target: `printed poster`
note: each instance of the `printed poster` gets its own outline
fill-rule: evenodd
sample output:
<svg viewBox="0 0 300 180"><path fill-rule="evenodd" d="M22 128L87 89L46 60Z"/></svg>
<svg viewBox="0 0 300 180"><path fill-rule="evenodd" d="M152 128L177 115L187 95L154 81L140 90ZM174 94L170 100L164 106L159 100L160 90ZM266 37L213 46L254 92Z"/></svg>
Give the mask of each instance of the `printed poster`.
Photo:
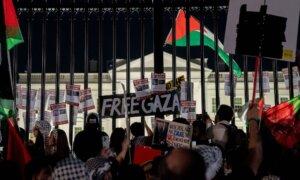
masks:
<svg viewBox="0 0 300 180"><path fill-rule="evenodd" d="M79 112L87 111L90 110L95 109L94 101L93 100L92 95L91 88L87 88L89 89L81 90L80 93L80 99L79 110L78 108Z"/></svg>
<svg viewBox="0 0 300 180"><path fill-rule="evenodd" d="M172 91L170 90L176 89L180 90L181 82L185 81L184 75L177 77L176 80L175 87L173 87L173 82L172 80L167 82L166 85L166 90L168 91Z"/></svg>
<svg viewBox="0 0 300 180"><path fill-rule="evenodd" d="M231 88L230 79L230 74L225 74L225 79L224 84L225 88L224 86L225 95L228 96L230 96L230 88L231 90L230 86ZM235 75L233 78L234 91L236 87L237 78ZM235 95L235 90L234 92L234 97Z"/></svg>
<svg viewBox="0 0 300 180"><path fill-rule="evenodd" d="M33 128L35 124L36 118L36 114L34 110L31 110L30 113L30 117L28 118L30 118L29 122L30 120L29 127L29 132L32 132ZM26 127L26 111L22 113L23 121L24 119L24 127Z"/></svg>
<svg viewBox="0 0 300 180"><path fill-rule="evenodd" d="M80 100L80 85L66 85L66 103L71 105L78 106L79 106Z"/></svg>
<svg viewBox="0 0 300 180"><path fill-rule="evenodd" d="M135 89L136 97L139 98L144 98L150 95L149 85L148 78L144 78L146 79L141 79L133 80L134 87Z"/></svg>
<svg viewBox="0 0 300 180"><path fill-rule="evenodd" d="M292 72L293 76L293 85L294 89L298 89L300 85L300 78L298 70L298 69L296 66L292 68L293 74ZM285 84L287 90L288 88L289 90L289 79L288 68L283 68L282 70Z"/></svg>
<svg viewBox="0 0 300 180"><path fill-rule="evenodd" d="M187 99L188 87L188 82L186 81L182 81L184 82L181 82L180 99L182 101L189 100ZM191 82L190 85L190 89L191 99L193 99L193 82Z"/></svg>
<svg viewBox="0 0 300 180"><path fill-rule="evenodd" d="M190 122L192 122L196 120L196 101L181 101L180 104L181 104L181 108L180 115L181 117L186 119Z"/></svg>
<svg viewBox="0 0 300 180"><path fill-rule="evenodd" d="M166 83L165 85L166 74L164 73L151 73L151 84L152 92L161 93L161 92L165 92L166 90Z"/></svg>
<svg viewBox="0 0 300 180"><path fill-rule="evenodd" d="M21 103L19 107L20 109L24 109L24 110L26 109L27 93L27 88L21 88ZM30 94L30 109L32 109L33 111L35 104L35 100L37 92L37 90L33 89L31 89L30 92L31 96Z"/></svg>
<svg viewBox="0 0 300 180"><path fill-rule="evenodd" d="M263 81L263 91L264 93L269 92L270 92L270 88L269 77L268 72L263 72L263 77L262 75ZM258 94L259 92L259 78L257 78L256 91ZM252 75L253 77L253 81L254 79L254 75L255 77L254 71Z"/></svg>
<svg viewBox="0 0 300 180"><path fill-rule="evenodd" d="M157 118L155 118L155 123L153 139L152 144L154 145L163 146L167 146L167 136L169 125L172 122L163 119Z"/></svg>
<svg viewBox="0 0 300 180"><path fill-rule="evenodd" d="M48 91L48 96L47 100L48 110L50 110L50 106L51 104L55 104L56 95L56 91L53 89L52 89ZM60 103L64 102L65 96L65 90L60 90L59 93L59 103Z"/></svg>
<svg viewBox="0 0 300 180"><path fill-rule="evenodd" d="M52 113L53 120L53 124L56 125L67 124L68 122L67 112L66 107L66 103L61 103L57 104L51 104L50 106Z"/></svg>
<svg viewBox="0 0 300 180"><path fill-rule="evenodd" d="M176 148L184 147L182 148L190 148L191 144L192 137L192 133L193 129L191 125L181 124L182 123L171 122L169 125L168 131L167 134L167 145Z"/></svg>

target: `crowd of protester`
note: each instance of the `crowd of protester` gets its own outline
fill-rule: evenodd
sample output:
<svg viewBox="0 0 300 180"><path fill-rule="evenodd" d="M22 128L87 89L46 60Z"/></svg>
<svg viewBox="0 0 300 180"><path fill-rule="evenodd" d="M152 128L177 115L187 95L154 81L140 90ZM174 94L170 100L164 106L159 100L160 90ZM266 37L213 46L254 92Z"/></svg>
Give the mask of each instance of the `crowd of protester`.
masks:
<svg viewBox="0 0 300 180"><path fill-rule="evenodd" d="M240 180L255 179L300 179L300 173L296 172L300 164L299 146L291 149L285 149L278 145L261 120L261 112L256 104L252 104L247 113L247 129L246 133L231 123L235 116L232 107L225 105L220 106L213 121L207 114L198 115L196 121L192 122L193 132L191 148L175 148L158 146L152 147L162 151L161 155L142 165L137 165L132 163L135 147L139 145L146 146L152 146L153 133L147 125L136 122L131 125L131 140L127 135L126 130L122 128L115 128L110 137L104 132L100 130L98 116L94 112L87 116L85 129L76 135L72 147L70 147L66 134L63 130L55 128L49 133L42 132L41 124L36 124L33 131L35 142L25 142L33 160L26 166L23 178L19 165L13 162L2 160L0 164L0 180L4 177L8 179L34 179L38 180L55 179L102 179L106 180L113 179L166 180L187 180L236 179ZM174 122L189 124L184 118L176 118ZM144 133L144 127L147 132L147 137Z"/></svg>

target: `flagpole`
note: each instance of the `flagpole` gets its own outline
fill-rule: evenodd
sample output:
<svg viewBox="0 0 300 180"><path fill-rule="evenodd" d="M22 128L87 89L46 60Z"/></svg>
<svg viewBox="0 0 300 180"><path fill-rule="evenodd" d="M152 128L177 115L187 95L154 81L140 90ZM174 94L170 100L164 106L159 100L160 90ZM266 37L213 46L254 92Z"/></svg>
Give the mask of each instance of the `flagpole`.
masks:
<svg viewBox="0 0 300 180"><path fill-rule="evenodd" d="M128 113L127 98L127 92L125 88L125 86L122 82L118 82L121 84L124 94L124 98L123 105L125 115L126 127L126 132L127 136L126 137L128 141L129 142L130 142L130 119L129 120ZM131 152L131 147L130 143L129 144L128 150L129 154L128 152L129 157L129 161L130 165L132 163Z"/></svg>

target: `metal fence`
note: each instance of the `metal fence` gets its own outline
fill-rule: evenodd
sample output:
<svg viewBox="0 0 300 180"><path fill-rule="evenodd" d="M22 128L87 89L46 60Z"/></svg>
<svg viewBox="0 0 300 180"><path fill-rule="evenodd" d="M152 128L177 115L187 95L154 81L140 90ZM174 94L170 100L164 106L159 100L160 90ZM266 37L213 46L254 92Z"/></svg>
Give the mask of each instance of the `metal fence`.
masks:
<svg viewBox="0 0 300 180"><path fill-rule="evenodd" d="M36 53L33 47L35 42L33 39L33 22L37 22L41 29L41 52L40 56L41 60L41 120L44 120L45 98L45 77L47 66L52 59L48 59L49 54L55 54L55 68L56 78L55 82L56 96L56 103L59 103L60 77L62 63L69 63L70 84L74 84L74 77L75 67L78 57L76 61L76 52L82 49L76 48L75 36L83 36L84 66L84 88L89 87L88 78L90 53L97 52L98 67L98 102L99 103L102 96L102 75L105 68L104 63L106 59L103 58L105 44L103 39L105 30L110 23L111 32L112 72L112 95L116 95L116 86L117 82L116 71L117 49L118 38L116 32L121 30L117 23L121 21L126 24L121 27L125 34L124 43L126 66L126 88L128 93L130 93L130 64L132 50L132 31L135 31L131 23L134 21L139 22L138 32L140 59L141 57L140 77L144 79L145 73L145 65L144 61L145 53L145 41L147 36L145 22L149 21L153 23L153 36L154 70L157 74L164 71L163 62L163 47L164 43L163 30L164 25L163 20L164 14L168 16L172 23L173 43L172 50L172 78L174 83L176 79L176 60L177 50L175 46L175 20L178 9L184 8L186 12L187 45L185 54L186 60L186 73L187 81L191 82L191 72L190 65L191 61L190 42L190 35L189 31L190 25L189 17L196 14L201 19L201 31L203 32L204 24L209 23L212 25L216 40L214 56L215 62L214 61L216 105L218 107L220 103L219 84L219 59L218 54L219 14L220 11L227 11L228 1L206 0L200 0L196 1L188 0L183 1L175 0L128 0L124 1L110 0L106 1L102 0L96 1L51 1L41 0L33 2L28 0L20 0L15 3L21 21L23 25L22 29L26 40L24 45L17 47L12 53L14 69L15 86L17 82L18 67L27 60L27 94L26 117L26 131L28 136L30 117L30 99L31 79L33 56ZM201 60L199 76L201 81L201 98L202 112L206 112L205 79L204 60L205 55L204 40L202 37L201 40L198 53ZM245 102L249 102L248 57L244 57L234 56L234 58L243 61L244 79L244 90ZM275 104L279 104L277 68L277 61L273 61L274 87ZM230 82L231 86L230 105L234 107L234 94L232 62L232 58L230 58ZM294 95L293 86L292 63L287 63L289 74L289 91L291 99ZM73 106L70 106L69 123L69 138L71 144L73 137ZM49 47L47 36L51 32L55 41L55 47ZM76 34L76 23L80 22L84 30L84 34ZM260 73L259 90L261 98L263 97L262 80L262 73ZM90 24L98 26L96 31L97 35L91 33ZM112 128L116 128L116 119L112 117ZM68 35L67 42L62 42L63 36ZM62 60L63 52L69 61ZM209 13L212 21L207 21L207 14ZM26 58L19 51L24 51L26 49ZM55 33L48 31L53 25ZM95 43L92 48L90 40ZM98 113L100 111L100 105L98 103ZM84 117L88 114L85 110ZM260 72L264 71L261 66Z"/></svg>

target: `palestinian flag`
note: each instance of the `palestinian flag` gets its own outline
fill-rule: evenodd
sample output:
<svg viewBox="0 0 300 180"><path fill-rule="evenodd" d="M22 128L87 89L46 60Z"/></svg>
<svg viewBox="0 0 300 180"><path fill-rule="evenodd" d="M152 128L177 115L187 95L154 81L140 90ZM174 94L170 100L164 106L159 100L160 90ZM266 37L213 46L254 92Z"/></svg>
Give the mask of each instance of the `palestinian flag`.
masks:
<svg viewBox="0 0 300 180"><path fill-rule="evenodd" d="M271 132L271 133L277 142L283 146L287 148L293 148L296 144L300 142L300 96L294 98L287 102L282 103L269 109L264 113L263 118L264 122Z"/></svg>
<svg viewBox="0 0 300 180"><path fill-rule="evenodd" d="M20 29L16 13L12 0L2 0L3 4L4 13L6 30L6 35L7 49L9 50L13 48L14 46L23 42L23 38Z"/></svg>
<svg viewBox="0 0 300 180"><path fill-rule="evenodd" d="M186 20L185 13L183 10L179 10L176 20L176 37L175 42L176 46L183 47L187 45L186 42ZM194 17L190 15L190 46L200 46L200 37L203 33L200 33L200 21ZM209 30L205 27L204 26L204 46L206 46L213 50L215 50L215 45L214 34ZM224 51L224 47L222 43L218 40L218 54L221 59L229 66L229 54ZM233 60L233 70L235 75L239 77L242 75L241 69L240 68L237 63ZM166 44L172 45L172 29L171 29L168 35L166 40Z"/></svg>

